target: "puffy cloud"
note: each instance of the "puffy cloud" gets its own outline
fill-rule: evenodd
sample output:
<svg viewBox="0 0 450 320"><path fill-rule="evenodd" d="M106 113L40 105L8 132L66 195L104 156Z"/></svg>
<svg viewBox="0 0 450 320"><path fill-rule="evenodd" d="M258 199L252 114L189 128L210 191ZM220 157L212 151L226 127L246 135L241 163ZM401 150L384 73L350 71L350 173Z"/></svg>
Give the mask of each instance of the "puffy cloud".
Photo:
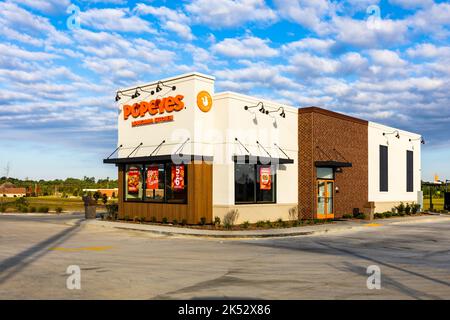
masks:
<svg viewBox="0 0 450 320"><path fill-rule="evenodd" d="M406 62L402 59L399 56L396 52L388 50L370 50L369 53L374 63L384 66L393 67L401 67L405 66Z"/></svg>
<svg viewBox="0 0 450 320"><path fill-rule="evenodd" d="M256 37L250 36L246 36L242 38L227 38L222 41L217 43L212 46L213 51L222 55L235 58L237 57L254 58L264 58L273 57L278 55L278 50L271 48L268 44L269 40L265 39L261 39Z"/></svg>
<svg viewBox="0 0 450 320"><path fill-rule="evenodd" d="M414 47L408 48L406 52L407 52L408 56L412 57L413 58L427 58L425 59L434 58L449 58L450 60L450 46L444 46L438 47L431 43L422 43L424 44L419 44Z"/></svg>
<svg viewBox="0 0 450 320"><path fill-rule="evenodd" d="M336 41L332 39L307 38L306 38L285 44L280 48L288 54L297 51L311 51L323 53L329 53L335 45Z"/></svg>
<svg viewBox="0 0 450 320"><path fill-rule="evenodd" d="M213 1L207 0L193 0L191 3L186 5L186 10L192 15L194 22L206 25L210 27L235 27L240 26L248 22L255 22L268 24L276 21L277 17L273 9L272 9L265 4L264 0L217 0Z"/></svg>
<svg viewBox="0 0 450 320"><path fill-rule="evenodd" d="M335 12L335 8L330 1L323 0L274 0L276 7L277 5L278 12L282 17L297 23L319 34L325 34L329 32L329 24L325 21L325 18L330 16Z"/></svg>
<svg viewBox="0 0 450 320"><path fill-rule="evenodd" d="M141 33L146 32L151 33L155 33L155 31L151 26L149 22L135 15L127 8L109 8L105 9L92 9L85 11L81 11L79 16L81 29L82 28L87 26L97 30Z"/></svg>
<svg viewBox="0 0 450 320"><path fill-rule="evenodd" d="M71 4L70 0L13 0L13 2L15 2L23 6L38 10L38 11L49 14L61 13L65 11Z"/></svg>
<svg viewBox="0 0 450 320"><path fill-rule="evenodd" d="M192 33L190 26L189 27L190 20L182 11L176 10L171 9L166 7L155 7L140 3L136 6L135 10L138 14L143 15L149 14L154 16L157 19L161 21L163 28L176 33L181 37L187 40L192 40L195 38Z"/></svg>

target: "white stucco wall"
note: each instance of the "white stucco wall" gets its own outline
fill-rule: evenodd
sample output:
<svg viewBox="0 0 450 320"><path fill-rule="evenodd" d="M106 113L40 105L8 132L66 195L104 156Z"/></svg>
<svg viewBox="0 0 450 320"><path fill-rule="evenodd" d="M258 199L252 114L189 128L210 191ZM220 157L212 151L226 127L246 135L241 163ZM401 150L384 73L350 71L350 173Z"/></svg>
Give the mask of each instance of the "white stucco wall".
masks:
<svg viewBox="0 0 450 320"><path fill-rule="evenodd" d="M421 189L421 150L420 135L375 123L369 121L368 130L368 161L369 191L368 189L369 200L377 203L378 211L382 211L387 210L400 201L407 202L418 202L418 193ZM379 183L380 178L379 163L379 145L383 145L388 146L388 192L380 192ZM407 192L406 179L406 150L413 151L414 185L414 192ZM383 133L390 133L398 130L400 138L396 138L394 133L383 136Z"/></svg>

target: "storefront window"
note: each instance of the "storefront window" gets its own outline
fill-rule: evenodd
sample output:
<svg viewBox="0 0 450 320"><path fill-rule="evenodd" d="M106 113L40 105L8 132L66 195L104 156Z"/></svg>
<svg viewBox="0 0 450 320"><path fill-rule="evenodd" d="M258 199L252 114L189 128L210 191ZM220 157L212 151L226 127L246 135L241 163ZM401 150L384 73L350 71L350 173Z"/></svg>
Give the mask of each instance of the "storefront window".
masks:
<svg viewBox="0 0 450 320"><path fill-rule="evenodd" d="M321 179L332 180L334 179L334 173L333 168L322 167L318 167L317 170L317 179Z"/></svg>
<svg viewBox="0 0 450 320"><path fill-rule="evenodd" d="M166 198L167 202L176 203L187 203L187 181L186 177L187 171L187 167L183 164L175 164L168 163L166 166Z"/></svg>
<svg viewBox="0 0 450 320"><path fill-rule="evenodd" d="M256 203L272 203L276 202L275 196L276 192L275 186L276 176L274 167L269 165L240 164L236 163L235 166L235 204Z"/></svg>
<svg viewBox="0 0 450 320"><path fill-rule="evenodd" d="M143 194L142 173L142 165L126 165L126 177L125 186L126 184L125 196L126 200L131 200L135 199L139 200L142 199Z"/></svg>
<svg viewBox="0 0 450 320"><path fill-rule="evenodd" d="M146 165L145 168L146 175L145 192L145 200L149 201L160 202L164 202L165 182L165 169L163 164L154 164L150 165Z"/></svg>

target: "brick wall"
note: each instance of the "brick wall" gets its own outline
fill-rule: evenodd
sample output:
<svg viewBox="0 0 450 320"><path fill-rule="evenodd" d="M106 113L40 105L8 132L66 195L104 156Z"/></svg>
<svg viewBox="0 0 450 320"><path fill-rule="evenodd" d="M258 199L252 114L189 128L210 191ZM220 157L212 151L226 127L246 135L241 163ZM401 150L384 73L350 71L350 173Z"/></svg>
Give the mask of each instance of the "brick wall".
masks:
<svg viewBox="0 0 450 320"><path fill-rule="evenodd" d="M316 217L316 199L317 187L315 161L337 160L342 162L343 158L352 163L352 168L342 168L342 173L335 173L335 185L340 189L334 196L334 209L335 217L340 217L344 214L353 212L354 207L363 212L363 206L368 202L368 123L362 120L318 108L316 107L299 109L299 130L298 134L299 144L299 214L301 218L308 219ZM338 150L337 154L333 149Z"/></svg>

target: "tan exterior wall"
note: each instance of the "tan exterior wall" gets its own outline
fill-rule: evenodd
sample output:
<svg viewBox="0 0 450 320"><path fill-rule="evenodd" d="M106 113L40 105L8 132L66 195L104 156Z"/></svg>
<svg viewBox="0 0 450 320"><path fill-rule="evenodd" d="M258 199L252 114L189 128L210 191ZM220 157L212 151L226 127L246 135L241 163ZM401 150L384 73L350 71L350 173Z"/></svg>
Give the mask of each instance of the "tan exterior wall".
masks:
<svg viewBox="0 0 450 320"><path fill-rule="evenodd" d="M259 221L267 221L265 220L275 221L280 218L284 220L290 220L289 211L297 206L297 203L287 204L251 204L241 205L223 206L217 205L213 206L213 213L214 217L219 217L223 223L224 216L232 209L237 209L239 213L236 223L239 224L247 221L251 223L255 223Z"/></svg>

